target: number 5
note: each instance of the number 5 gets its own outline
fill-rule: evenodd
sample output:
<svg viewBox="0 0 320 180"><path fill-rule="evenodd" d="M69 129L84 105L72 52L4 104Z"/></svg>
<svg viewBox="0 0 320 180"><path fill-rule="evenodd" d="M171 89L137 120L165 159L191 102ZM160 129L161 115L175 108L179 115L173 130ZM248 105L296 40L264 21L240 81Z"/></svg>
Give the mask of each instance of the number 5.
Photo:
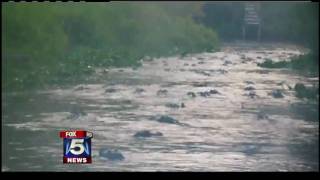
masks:
<svg viewBox="0 0 320 180"><path fill-rule="evenodd" d="M71 153L75 155L79 155L83 153L84 151L84 147L83 145L84 139L72 139L71 142L70 149ZM78 147L76 151L75 148L77 147Z"/></svg>

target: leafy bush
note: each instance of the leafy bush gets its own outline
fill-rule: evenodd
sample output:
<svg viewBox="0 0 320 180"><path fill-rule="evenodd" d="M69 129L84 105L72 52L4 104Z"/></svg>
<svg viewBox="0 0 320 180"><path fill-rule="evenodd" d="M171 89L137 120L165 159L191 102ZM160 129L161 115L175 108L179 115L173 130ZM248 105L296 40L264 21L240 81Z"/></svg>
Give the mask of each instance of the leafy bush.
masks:
<svg viewBox="0 0 320 180"><path fill-rule="evenodd" d="M78 78L88 74L93 71L87 66L122 66L137 65L139 60L145 56L157 57L178 54L184 52L194 52L211 51L218 48L218 38L214 31L196 23L192 18L193 14L199 14L199 3L184 3L184 9L179 8L176 4L143 2L138 3L122 2L100 3L44 3L34 2L30 3L18 2L3 3L2 10L3 19L2 24L2 31L3 85L12 89L23 88L27 86L37 87L48 82L63 82L65 77Z"/></svg>

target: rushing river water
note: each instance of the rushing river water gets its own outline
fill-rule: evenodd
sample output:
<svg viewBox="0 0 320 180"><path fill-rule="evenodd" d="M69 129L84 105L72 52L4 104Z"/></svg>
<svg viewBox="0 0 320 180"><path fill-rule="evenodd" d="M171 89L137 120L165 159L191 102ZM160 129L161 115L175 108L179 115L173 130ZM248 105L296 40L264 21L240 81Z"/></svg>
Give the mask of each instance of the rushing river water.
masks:
<svg viewBox="0 0 320 180"><path fill-rule="evenodd" d="M295 97L295 91L289 88L300 82L308 86L318 85L320 79L302 76L288 69L266 69L258 67L257 63L269 58L276 61L281 60L303 53L303 51L293 46L277 44L269 45L243 44L241 45L226 45L220 52L195 54L182 57L172 57L143 62L143 66L138 68L114 68L107 70L97 69L91 83L30 92L2 92L2 171L9 171L318 171L319 165L319 138L318 105ZM93 154L93 163L88 165L62 165L62 141L59 137L59 130L82 129L93 132L92 146ZM126 158L122 161L112 161L99 157L99 150L104 147L116 148ZM148 138L134 138L134 134L142 129L161 133L164 135ZM164 123L153 120L155 116L167 115L186 125ZM275 98L270 93L277 89L282 92L283 98ZM84 112L75 118L69 118L73 110ZM205 92L213 89L218 90L216 94L202 95L198 92ZM190 96L189 92L194 92L195 97ZM159 90L163 90L164 94L159 94ZM181 107L182 102L186 107Z"/></svg>

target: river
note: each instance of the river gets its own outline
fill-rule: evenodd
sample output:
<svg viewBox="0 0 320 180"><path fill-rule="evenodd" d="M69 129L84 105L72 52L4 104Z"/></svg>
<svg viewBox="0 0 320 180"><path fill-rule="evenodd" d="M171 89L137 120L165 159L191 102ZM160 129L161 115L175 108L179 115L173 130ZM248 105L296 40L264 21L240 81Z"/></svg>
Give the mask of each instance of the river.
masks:
<svg viewBox="0 0 320 180"><path fill-rule="evenodd" d="M2 92L2 171L319 171L319 119L318 105L295 97L295 92L291 88L297 83L303 83L307 86L319 85L318 77L307 77L288 69L263 69L256 64L267 58L277 61L286 59L304 53L302 49L292 45L276 44L225 44L220 52L193 54L182 57L178 56L162 58L151 61L144 61L140 68L112 68L105 70L97 67L95 75L89 77L92 83L69 85L36 91L14 92ZM82 129L93 132L92 146L93 156L93 164L71 165L62 164L62 141L59 137L59 130ZM126 158L122 161L111 161L99 157L99 150L104 147L110 147L118 150ZM133 134L142 130L162 132L163 136L147 138L134 138ZM153 120L155 116L167 115L186 125L162 123ZM70 118L70 113L75 110L82 111L83 115L76 118ZM270 93L277 89L281 90L283 98L275 98ZM203 92L216 89L219 93L201 96L198 92ZM170 107L168 103L180 105L182 102L186 107ZM187 92L194 92L196 97L189 97ZM156 93L160 90L168 90L162 95ZM251 90L245 89L251 86Z"/></svg>

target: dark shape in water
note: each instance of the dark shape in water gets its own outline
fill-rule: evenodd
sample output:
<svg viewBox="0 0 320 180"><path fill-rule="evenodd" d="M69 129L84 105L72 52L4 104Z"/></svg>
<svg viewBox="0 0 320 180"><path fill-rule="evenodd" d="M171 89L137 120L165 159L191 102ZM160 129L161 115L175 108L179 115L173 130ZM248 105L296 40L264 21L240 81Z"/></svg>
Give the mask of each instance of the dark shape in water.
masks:
<svg viewBox="0 0 320 180"><path fill-rule="evenodd" d="M174 103L166 103L165 106L171 108L179 108L180 106L178 104Z"/></svg>
<svg viewBox="0 0 320 180"><path fill-rule="evenodd" d="M278 88L277 90L273 90L271 93L271 95L275 98L283 98L284 97L282 93Z"/></svg>
<svg viewBox="0 0 320 180"><path fill-rule="evenodd" d="M261 148L255 145L246 145L243 151L242 152L247 155L253 155L258 153Z"/></svg>
<svg viewBox="0 0 320 180"><path fill-rule="evenodd" d="M141 93L146 91L142 88L136 88L135 91L135 93Z"/></svg>
<svg viewBox="0 0 320 180"><path fill-rule="evenodd" d="M148 130L142 130L144 131L140 131L134 134L134 137L139 138L145 138L155 136L162 136L164 135L160 132L155 132L153 133Z"/></svg>
<svg viewBox="0 0 320 180"><path fill-rule="evenodd" d="M253 99L253 98L258 97L255 92L256 91L251 91L247 94L244 95L247 96L248 96Z"/></svg>
<svg viewBox="0 0 320 180"><path fill-rule="evenodd" d="M72 114L68 116L68 119L77 119L81 117L81 116L85 116L88 114L79 109L73 109L70 113Z"/></svg>
<svg viewBox="0 0 320 180"><path fill-rule="evenodd" d="M217 90L213 89L208 92L211 94L219 94L219 92Z"/></svg>
<svg viewBox="0 0 320 180"><path fill-rule="evenodd" d="M225 61L223 65L225 66L231 64L232 64L232 62L227 60L228 61Z"/></svg>
<svg viewBox="0 0 320 180"><path fill-rule="evenodd" d="M249 97L253 98L258 96L256 94L254 91L250 91L249 93Z"/></svg>
<svg viewBox="0 0 320 180"><path fill-rule="evenodd" d="M195 87L204 87L208 86L208 83L206 82L195 82L191 84Z"/></svg>
<svg viewBox="0 0 320 180"><path fill-rule="evenodd" d="M105 93L112 93L116 92L116 89L112 88L108 88L110 89L107 89L106 88Z"/></svg>
<svg viewBox="0 0 320 180"><path fill-rule="evenodd" d="M199 95L203 97L207 97L211 95L211 93L207 91L203 91L205 92L199 92Z"/></svg>
<svg viewBox="0 0 320 180"><path fill-rule="evenodd" d="M228 73L228 71L223 69L218 69L217 71L221 73L222 74Z"/></svg>
<svg viewBox="0 0 320 180"><path fill-rule="evenodd" d="M113 150L106 148L102 148L101 150L100 148L99 155L99 156L105 158L109 160L115 161L119 161L124 160L124 156L119 152L117 151L119 150Z"/></svg>
<svg viewBox="0 0 320 180"><path fill-rule="evenodd" d="M181 103L181 108L185 108L186 107L184 103Z"/></svg>
<svg viewBox="0 0 320 180"><path fill-rule="evenodd" d="M306 89L305 85L301 83L297 83L294 88L295 91L305 91Z"/></svg>
<svg viewBox="0 0 320 180"><path fill-rule="evenodd" d="M259 113L258 111L257 118L260 119L268 119L268 115L265 113L260 111Z"/></svg>
<svg viewBox="0 0 320 180"><path fill-rule="evenodd" d="M168 91L169 90L163 89L161 89L157 91L157 95L159 96L163 95L167 95Z"/></svg>
<svg viewBox="0 0 320 180"><path fill-rule="evenodd" d="M309 87L307 88L304 84L300 83L297 83L294 88L294 89L296 92L296 97L301 98L316 99L314 100L318 99L319 95L319 87L316 87L314 83L313 87Z"/></svg>
<svg viewBox="0 0 320 180"><path fill-rule="evenodd" d="M247 86L249 87L245 87L244 90L249 91L255 90L255 88L251 86Z"/></svg>
<svg viewBox="0 0 320 180"><path fill-rule="evenodd" d="M193 92L187 92L187 95L194 98L195 96L196 98L196 94Z"/></svg>
<svg viewBox="0 0 320 180"><path fill-rule="evenodd" d="M85 90L90 88L85 87L81 85L82 86L80 86L73 90L77 91L80 91Z"/></svg>
<svg viewBox="0 0 320 180"><path fill-rule="evenodd" d="M175 124L179 124L179 121L169 116L165 115L162 116L158 119L157 120L158 122L165 123Z"/></svg>
<svg viewBox="0 0 320 180"><path fill-rule="evenodd" d="M254 84L254 82L250 81L245 81L246 84Z"/></svg>
<svg viewBox="0 0 320 180"><path fill-rule="evenodd" d="M191 66L196 66L196 64L192 64Z"/></svg>
<svg viewBox="0 0 320 180"><path fill-rule="evenodd" d="M189 64L188 63L184 63L184 66L188 66Z"/></svg>

